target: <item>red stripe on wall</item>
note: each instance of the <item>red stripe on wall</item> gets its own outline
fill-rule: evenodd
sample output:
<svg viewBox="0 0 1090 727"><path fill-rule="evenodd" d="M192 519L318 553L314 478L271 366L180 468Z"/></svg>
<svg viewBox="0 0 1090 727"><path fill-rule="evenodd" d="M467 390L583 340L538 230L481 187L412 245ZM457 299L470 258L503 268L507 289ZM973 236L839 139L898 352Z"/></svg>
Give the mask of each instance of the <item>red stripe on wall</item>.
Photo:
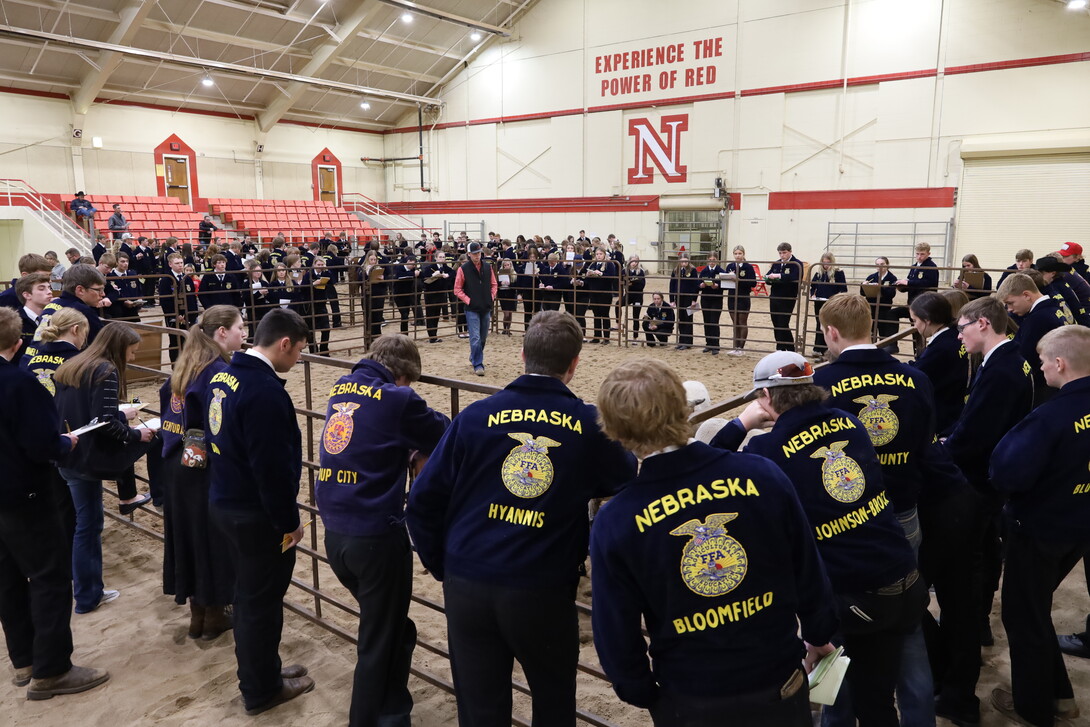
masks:
<svg viewBox="0 0 1090 727"><path fill-rule="evenodd" d="M769 193L768 210L831 209L879 209L902 208L932 208L953 207L956 199L956 188L952 187L924 188L779 192Z"/></svg>
<svg viewBox="0 0 1090 727"><path fill-rule="evenodd" d="M691 104L696 102L734 98L737 94L732 91L714 93L688 96L652 102L643 101L608 105L594 106L588 108L587 113L595 113L608 111L645 108L650 106L658 107Z"/></svg>
<svg viewBox="0 0 1090 727"><path fill-rule="evenodd" d="M584 212L655 211L659 208L659 197L654 195L642 196L533 198L488 200L419 201L387 203L385 207L399 214L421 214L504 213L567 212L577 211Z"/></svg>
<svg viewBox="0 0 1090 727"><path fill-rule="evenodd" d="M1051 56L1021 59L946 67L945 75L953 75L1038 66L1062 64L1076 62L1090 61L1090 52L1083 52Z"/></svg>

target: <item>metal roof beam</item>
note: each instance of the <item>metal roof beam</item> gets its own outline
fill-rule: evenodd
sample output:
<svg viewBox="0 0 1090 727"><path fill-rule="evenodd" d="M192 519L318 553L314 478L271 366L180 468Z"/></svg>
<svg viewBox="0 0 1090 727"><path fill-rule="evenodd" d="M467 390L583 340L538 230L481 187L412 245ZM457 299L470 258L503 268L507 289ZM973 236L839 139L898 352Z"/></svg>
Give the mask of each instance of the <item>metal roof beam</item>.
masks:
<svg viewBox="0 0 1090 727"><path fill-rule="evenodd" d="M0 23L0 35L7 34L17 37L35 39L68 46L117 51L128 56L156 59L189 68L198 68L214 71L218 70L248 76L302 83L306 85L340 90L376 98L391 100L396 103L437 105L443 103L437 99L319 78L252 67L243 65L203 59L187 56L124 46L31 29L22 28Z"/></svg>
<svg viewBox="0 0 1090 727"><path fill-rule="evenodd" d="M116 51L107 50L100 53L97 62L98 68L87 72L80 80L80 88L72 98L75 114L85 114L114 71L121 64L123 53ZM156 0L136 0L124 6L119 13L120 21L108 39L108 43L116 45L126 45L132 42L151 9L156 4Z"/></svg>
<svg viewBox="0 0 1090 727"><path fill-rule="evenodd" d="M443 21L478 30L502 37L509 37L510 33L504 28L450 13L418 4L409 0L380 0L380 2L415 13Z"/></svg>
<svg viewBox="0 0 1090 727"><path fill-rule="evenodd" d="M281 54L305 62L313 58L309 51L294 49L286 49L280 44L213 31L190 25L184 25L156 20L147 20L144 24L145 28L170 35L176 34L216 43L269 53ZM393 67L345 58L334 58L334 64L360 70L381 73L418 82L431 83L438 81L440 77L429 74L407 71Z"/></svg>
<svg viewBox="0 0 1090 727"><path fill-rule="evenodd" d="M311 59L301 71L300 75L313 77L322 73L332 62L337 54L366 23L373 18L380 6L377 0L364 0L336 29L334 35L342 40L327 39L314 51ZM300 81L293 81L286 88L287 93L276 97L263 112L258 114L258 127L267 133L299 99L308 88L307 83Z"/></svg>

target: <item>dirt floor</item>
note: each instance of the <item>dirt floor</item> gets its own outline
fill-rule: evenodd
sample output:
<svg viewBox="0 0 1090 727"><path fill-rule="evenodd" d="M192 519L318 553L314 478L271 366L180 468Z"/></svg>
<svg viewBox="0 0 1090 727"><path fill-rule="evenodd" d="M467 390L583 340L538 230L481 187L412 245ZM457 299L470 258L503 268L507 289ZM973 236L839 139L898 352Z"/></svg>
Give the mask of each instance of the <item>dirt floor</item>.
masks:
<svg viewBox="0 0 1090 727"><path fill-rule="evenodd" d="M108 518L103 536L106 586L121 590L121 598L88 615L74 615L75 662L110 669L112 681L87 694L38 702L26 702L23 691L5 682L0 687L0 723L16 725L169 725L203 727L210 725L343 725L347 720L354 656L353 644L293 613L287 612L281 652L285 663L305 663L318 684L315 691L255 719L244 716L234 674L233 637L228 634L209 644L186 639L188 611L161 593L161 543ZM571 389L587 400L593 400L604 374L630 356L652 356L672 364L684 378L704 381L714 402L748 389L757 353L740 357L702 354L700 342L690 351L586 345ZM501 387L521 373L520 336L489 336L485 356L487 372L483 378L474 377L468 363L468 342L447 329L440 344L421 343L426 374ZM577 683L580 709L623 727L651 724L645 712L621 704L605 682L581 672ZM983 699L983 725L1007 724L986 702L992 686L1009 685L1009 659L997 603L991 618L997 645L984 649L984 669L977 692ZM325 392L345 370L318 363L298 366L289 376L289 390L298 405L314 410L325 411ZM410 683L415 699L414 724L424 727L453 724L457 718L453 696L414 675ZM1080 630L1090 604L1080 566L1055 595L1054 621L1060 634ZM442 615L418 601L410 608L422 641L445 649L445 624ZM450 681L448 659L419 646L414 655L414 668ZM1090 661L1066 657L1077 695L1090 695ZM421 599L442 602L441 586L417 565L413 592ZM449 412L452 400L448 389L421 383L416 388L435 408ZM315 568L322 591L355 605L324 564ZM591 639L589 617L580 616L581 661L596 667L598 663ZM327 603L322 605L322 614L350 632L355 632L356 618ZM358 330L346 328L333 332L333 350L360 344ZM300 552L295 577L313 583L312 559ZM153 511L139 511L135 522L161 531L161 518ZM294 587L287 600L305 609L315 611L314 600ZM310 528L304 542L322 553L320 522ZM143 384L133 390L146 401L155 401L157 385ZM516 693L515 713L529 718L528 700ZM589 580L579 590L579 601L590 604ZM482 395L462 391L459 400L461 407ZM354 362L361 347L339 355ZM116 502L107 495L106 509L116 511ZM1090 715L1090 701L1083 699L1082 709ZM422 327L413 332L423 340Z"/></svg>

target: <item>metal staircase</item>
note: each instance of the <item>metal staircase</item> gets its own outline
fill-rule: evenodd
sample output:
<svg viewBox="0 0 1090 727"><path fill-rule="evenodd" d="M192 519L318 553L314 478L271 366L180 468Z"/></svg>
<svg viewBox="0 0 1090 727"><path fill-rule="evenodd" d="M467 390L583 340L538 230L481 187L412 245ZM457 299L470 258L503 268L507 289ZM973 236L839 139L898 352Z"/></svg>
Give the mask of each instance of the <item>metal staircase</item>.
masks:
<svg viewBox="0 0 1090 727"><path fill-rule="evenodd" d="M75 247L83 255L90 256L94 242L90 236L62 211L57 209L43 196L23 180L11 179L0 179L0 207L21 208L32 217L40 222L42 226L54 239L55 244L50 244L46 247L58 247L58 252Z"/></svg>

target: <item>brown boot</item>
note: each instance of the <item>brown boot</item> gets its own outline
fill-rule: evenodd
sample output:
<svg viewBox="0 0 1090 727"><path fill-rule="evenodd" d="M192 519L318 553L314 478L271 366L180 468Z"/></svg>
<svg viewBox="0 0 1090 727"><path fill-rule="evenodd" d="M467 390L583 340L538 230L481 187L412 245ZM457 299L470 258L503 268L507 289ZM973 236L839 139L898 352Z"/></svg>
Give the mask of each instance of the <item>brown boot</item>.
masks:
<svg viewBox="0 0 1090 727"><path fill-rule="evenodd" d="M28 700L45 700L57 695L73 694L85 691L101 684L110 679L107 671L86 667L74 666L67 672L57 676L40 679L32 679L27 694Z"/></svg>
<svg viewBox="0 0 1090 727"><path fill-rule="evenodd" d="M298 678L285 678L280 692L269 701L258 706L246 709L246 715L255 716L313 690L315 683L308 675Z"/></svg>
<svg viewBox="0 0 1090 727"><path fill-rule="evenodd" d="M205 612L205 616L201 638L203 641L210 641L214 640L227 631L233 628L233 618L228 606L207 606Z"/></svg>
<svg viewBox="0 0 1090 727"><path fill-rule="evenodd" d="M206 607L198 605L190 598L190 621L188 631L188 638L193 639L197 639L201 637L203 633L206 614Z"/></svg>

